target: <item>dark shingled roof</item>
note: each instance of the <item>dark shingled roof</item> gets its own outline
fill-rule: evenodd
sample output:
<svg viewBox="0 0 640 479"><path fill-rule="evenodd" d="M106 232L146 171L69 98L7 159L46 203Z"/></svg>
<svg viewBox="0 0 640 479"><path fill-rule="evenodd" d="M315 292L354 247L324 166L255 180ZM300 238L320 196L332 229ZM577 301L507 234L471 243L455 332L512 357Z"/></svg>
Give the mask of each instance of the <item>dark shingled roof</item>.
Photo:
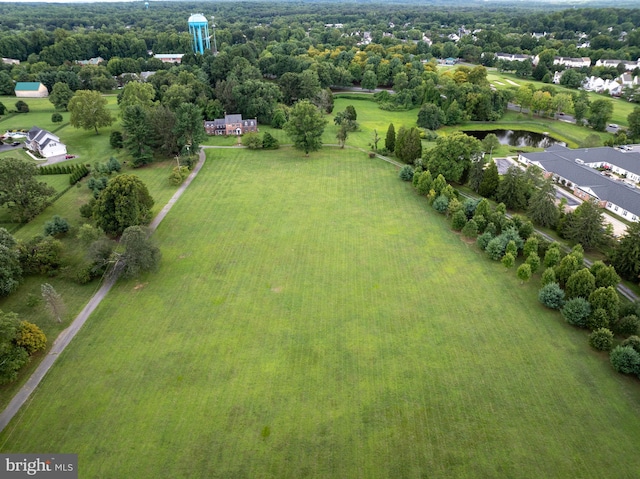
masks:
<svg viewBox="0 0 640 479"><path fill-rule="evenodd" d="M611 148L599 148L576 150L571 150L561 146L555 145L544 152L536 153L523 153L522 156L531 162L538 164L546 171L556 174L572 182L584 191L597 197L601 200L609 202L619 206L635 215L640 217L640 191L621 181L614 180L587 166L577 163L575 159L581 159L586 163L604 161L613 163L613 161L603 159L602 154L609 154L613 151L625 156L629 154L618 152ZM606 152L602 150L610 150Z"/></svg>

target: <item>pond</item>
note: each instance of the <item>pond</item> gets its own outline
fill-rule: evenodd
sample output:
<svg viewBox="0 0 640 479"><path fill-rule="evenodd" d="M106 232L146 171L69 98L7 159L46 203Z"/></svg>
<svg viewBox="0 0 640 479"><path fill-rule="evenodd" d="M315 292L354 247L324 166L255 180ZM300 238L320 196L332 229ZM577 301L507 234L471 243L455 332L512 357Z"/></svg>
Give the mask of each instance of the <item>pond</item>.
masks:
<svg viewBox="0 0 640 479"><path fill-rule="evenodd" d="M566 147L566 143L557 140L545 134L532 132L523 130L500 130L478 131L473 130L463 132L482 141L488 134L492 133L496 135L501 144L519 147L526 147L546 148L557 144Z"/></svg>

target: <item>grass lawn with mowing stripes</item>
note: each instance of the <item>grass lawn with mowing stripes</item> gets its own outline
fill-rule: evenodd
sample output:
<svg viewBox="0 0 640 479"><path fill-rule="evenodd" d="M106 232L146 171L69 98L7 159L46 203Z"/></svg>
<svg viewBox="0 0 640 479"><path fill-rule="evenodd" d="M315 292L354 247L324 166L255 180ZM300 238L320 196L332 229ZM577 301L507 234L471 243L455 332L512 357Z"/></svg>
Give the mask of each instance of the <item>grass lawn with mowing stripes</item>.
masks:
<svg viewBox="0 0 640 479"><path fill-rule="evenodd" d="M61 451L79 453L81 477L236 478L488 478L569 478L636 477L640 462L635 448L640 438L640 384L613 372L605 355L590 351L585 333L572 328L536 302L537 279L527 286L449 231L448 223L398 178L395 167L356 151L325 148L305 159L298 151L209 150L207 164L155 234L164 254L160 270L134 281L121 281L67 349L26 406L0 436L2 452Z"/></svg>

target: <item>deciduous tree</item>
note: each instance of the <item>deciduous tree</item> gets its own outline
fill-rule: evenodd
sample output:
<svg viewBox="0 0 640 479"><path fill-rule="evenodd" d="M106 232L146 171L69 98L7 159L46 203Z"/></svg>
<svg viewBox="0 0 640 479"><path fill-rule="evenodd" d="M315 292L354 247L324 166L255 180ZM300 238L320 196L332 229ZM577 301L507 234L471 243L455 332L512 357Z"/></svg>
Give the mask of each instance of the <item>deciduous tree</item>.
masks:
<svg viewBox="0 0 640 479"><path fill-rule="evenodd" d="M58 82L53 86L53 90L49 96L49 100L54 106L57 109L66 111L68 106L69 102L74 95L74 93L65 82Z"/></svg>
<svg viewBox="0 0 640 479"><path fill-rule="evenodd" d="M77 128L82 128L86 130L95 129L96 134L100 133L97 128L111 125L114 120L109 111L106 109L107 101L98 91L88 90L78 90L68 104L68 109L71 113L70 120L71 125Z"/></svg>
<svg viewBox="0 0 640 479"><path fill-rule="evenodd" d="M119 235L130 226L147 224L151 219L150 212L154 202L148 191L146 186L136 175L122 174L110 179L107 186L100 194L93 208L93 216L98 227L110 235Z"/></svg>
<svg viewBox="0 0 640 479"><path fill-rule="evenodd" d="M439 137L436 143L436 146L425 153L425 158L427 161L427 166L433 175L442 174L447 181L459 182L464 179L465 175L469 168L472 160L477 160L482 149L480 141L461 132L455 132L450 135Z"/></svg>
<svg viewBox="0 0 640 479"><path fill-rule="evenodd" d="M123 266L123 277L135 277L146 271L151 271L157 269L161 258L160 250L153 243L150 239L148 231L140 226L130 226L124 230L120 243L125 249L124 253L120 256L120 261Z"/></svg>
<svg viewBox="0 0 640 479"><path fill-rule="evenodd" d="M22 222L28 221L42 211L46 206L48 199L55 194L55 190L45 183L37 181L38 169L34 163L14 158L4 158L0 163L0 206L7 206L12 217L15 221Z"/></svg>
<svg viewBox="0 0 640 479"><path fill-rule="evenodd" d="M285 124L284 129L290 138L293 140L295 148L304 152L308 156L309 152L319 150L322 144L321 139L326 123L327 123L322 114L315 105L306 100L304 100L295 104L290 110L289 121Z"/></svg>

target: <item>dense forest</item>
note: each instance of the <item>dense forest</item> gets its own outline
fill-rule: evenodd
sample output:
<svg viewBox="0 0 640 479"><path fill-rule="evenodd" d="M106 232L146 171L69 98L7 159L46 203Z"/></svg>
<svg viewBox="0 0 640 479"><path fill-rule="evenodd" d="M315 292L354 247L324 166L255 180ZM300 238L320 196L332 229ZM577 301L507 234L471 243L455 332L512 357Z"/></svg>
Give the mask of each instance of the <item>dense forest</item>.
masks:
<svg viewBox="0 0 640 479"><path fill-rule="evenodd" d="M393 89L393 94L384 91L375 96L384 109L409 109L429 103L440 109L428 114L444 124L455 124L469 119L483 121L500 119L509 100L544 113L573 107L551 103L552 89L537 95L546 102L537 106L519 101L515 91L494 91L489 86L483 66L494 66L548 82L554 72L565 68L554 64L554 56L602 58L636 61L640 56L640 9L530 9L511 7L460 8L417 5L399 5L392 10L380 4L294 3L151 3L150 8L141 3L42 5L0 4L0 56L20 60L20 64L3 64L0 68L0 94L12 94L15 81L40 81L53 93L54 101L60 91L94 90L108 91L139 78L141 72L157 72L146 80L154 87L150 100L172 111L185 102L195 104L207 120L235 111L265 123L287 115L287 106L306 98L330 112L331 96L326 89L359 85L370 91L378 87ZM216 52L193 55L186 19L196 11L215 18ZM535 70L529 62L496 62L495 52L522 53L541 58ZM455 72L439 72L435 66L438 59L454 57L473 65L458 67ZM591 67L581 69L579 78L594 74L611 79L621 73L616 67ZM185 53L180 65L162 63L153 53ZM81 66L77 61L101 57L99 65ZM627 99L640 102L640 95L630 92ZM578 106L582 100L576 95L570 102Z"/></svg>

